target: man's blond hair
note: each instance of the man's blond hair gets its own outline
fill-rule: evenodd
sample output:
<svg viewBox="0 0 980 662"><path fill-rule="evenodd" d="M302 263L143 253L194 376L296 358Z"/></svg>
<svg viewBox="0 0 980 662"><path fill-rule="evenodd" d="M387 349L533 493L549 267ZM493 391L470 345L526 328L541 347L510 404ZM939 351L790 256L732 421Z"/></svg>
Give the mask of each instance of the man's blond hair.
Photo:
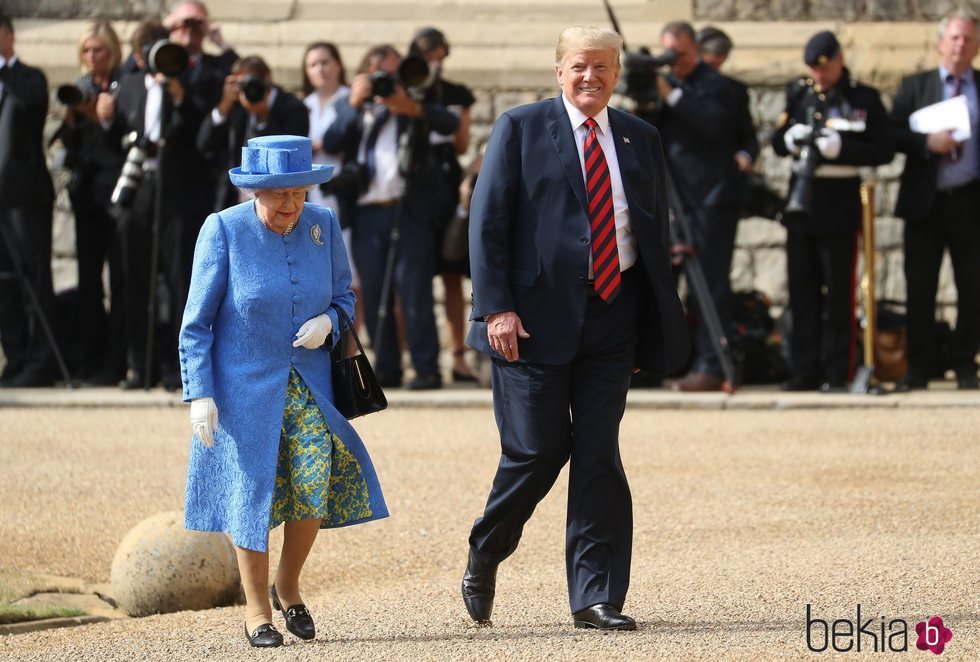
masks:
<svg viewBox="0 0 980 662"><path fill-rule="evenodd" d="M598 50L610 50L614 52L617 66L619 66L621 53L623 48L623 39L618 33L610 29L588 26L573 26L564 29L560 34L556 52L556 64L560 65L568 53Z"/></svg>

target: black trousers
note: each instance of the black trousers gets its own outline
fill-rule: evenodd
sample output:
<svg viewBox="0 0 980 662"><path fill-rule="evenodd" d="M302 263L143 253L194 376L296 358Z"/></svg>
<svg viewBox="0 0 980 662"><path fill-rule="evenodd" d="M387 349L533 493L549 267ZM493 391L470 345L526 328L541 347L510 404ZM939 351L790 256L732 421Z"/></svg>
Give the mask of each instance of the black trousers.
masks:
<svg viewBox="0 0 980 662"><path fill-rule="evenodd" d="M32 301L22 280L16 275L20 272L36 294L41 313L53 327L55 307L51 273L52 205L42 205L36 207L0 208L0 221L3 225L3 232L0 236L0 340L6 360L3 377L9 379L21 374L29 374L46 377L54 368L54 356L39 319L38 309Z"/></svg>
<svg viewBox="0 0 980 662"><path fill-rule="evenodd" d="M980 183L973 183L945 193L939 192L929 216L920 220L907 220L904 229L905 273L907 285L908 344L910 372L917 377L928 378L937 372L935 321L935 308L940 268L945 250L949 250L957 292L957 320L948 357L957 374L977 374L976 354L980 346Z"/></svg>
<svg viewBox="0 0 980 662"><path fill-rule="evenodd" d="M844 384L852 377L856 327L854 312L855 271L857 250L857 237L855 233L818 235L800 232L790 228L787 234L787 260L790 310L792 315L791 362L794 375L804 381L822 381L837 385Z"/></svg>
<svg viewBox="0 0 980 662"><path fill-rule="evenodd" d="M569 364L547 365L493 359L492 376L494 408L501 441L501 458L483 516L475 521L469 540L471 550L486 561L500 562L516 550L523 528L540 500L548 493L564 465L570 461L566 532L566 567L570 605L573 613L599 603L609 603L622 610L629 584L633 525L631 495L619 452L619 428L634 363L640 305L638 268L625 272L621 292L610 305L595 296L589 299L578 353Z"/></svg>

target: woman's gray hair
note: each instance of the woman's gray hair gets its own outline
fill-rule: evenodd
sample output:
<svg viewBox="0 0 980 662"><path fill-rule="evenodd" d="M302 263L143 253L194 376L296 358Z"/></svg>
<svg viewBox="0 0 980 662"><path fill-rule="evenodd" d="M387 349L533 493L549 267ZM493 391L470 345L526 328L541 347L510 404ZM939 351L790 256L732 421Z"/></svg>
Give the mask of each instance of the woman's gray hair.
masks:
<svg viewBox="0 0 980 662"><path fill-rule="evenodd" d="M568 53L595 50L612 50L615 54L617 66L623 47L623 39L618 33L610 29L588 26L573 26L564 29L560 34L556 52L556 64L561 64Z"/></svg>
<svg viewBox="0 0 980 662"><path fill-rule="evenodd" d="M980 18L975 11L966 7L959 7L946 14L939 24L938 31L938 36L941 40L945 35L950 23L954 20L959 20L970 23L976 28L980 22Z"/></svg>

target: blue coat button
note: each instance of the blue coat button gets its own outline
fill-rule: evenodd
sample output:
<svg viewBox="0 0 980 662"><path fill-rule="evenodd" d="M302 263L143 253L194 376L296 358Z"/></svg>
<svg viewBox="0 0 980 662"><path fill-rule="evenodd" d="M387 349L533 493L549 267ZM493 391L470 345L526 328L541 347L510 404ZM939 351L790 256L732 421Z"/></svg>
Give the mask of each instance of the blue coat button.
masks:
<svg viewBox="0 0 980 662"><path fill-rule="evenodd" d="M295 303L299 303L301 299L302 298L298 295L294 295L291 300Z"/></svg>
<svg viewBox="0 0 980 662"><path fill-rule="evenodd" d="M294 275L290 277L290 281L295 284L296 283L298 283L299 279L296 275Z"/></svg>
<svg viewBox="0 0 980 662"><path fill-rule="evenodd" d="M292 256L288 256L287 259L287 263L291 265L295 263L295 258Z"/></svg>

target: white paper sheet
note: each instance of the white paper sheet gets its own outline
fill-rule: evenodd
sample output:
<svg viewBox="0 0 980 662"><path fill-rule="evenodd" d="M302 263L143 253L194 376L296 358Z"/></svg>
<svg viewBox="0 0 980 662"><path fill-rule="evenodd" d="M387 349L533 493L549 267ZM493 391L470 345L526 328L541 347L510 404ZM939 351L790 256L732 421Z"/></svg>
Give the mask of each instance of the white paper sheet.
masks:
<svg viewBox="0 0 980 662"><path fill-rule="evenodd" d="M955 97L930 105L913 112L909 118L909 125L912 130L918 133L931 133L952 130L954 139L961 142L971 138L971 126L966 96L960 95Z"/></svg>

